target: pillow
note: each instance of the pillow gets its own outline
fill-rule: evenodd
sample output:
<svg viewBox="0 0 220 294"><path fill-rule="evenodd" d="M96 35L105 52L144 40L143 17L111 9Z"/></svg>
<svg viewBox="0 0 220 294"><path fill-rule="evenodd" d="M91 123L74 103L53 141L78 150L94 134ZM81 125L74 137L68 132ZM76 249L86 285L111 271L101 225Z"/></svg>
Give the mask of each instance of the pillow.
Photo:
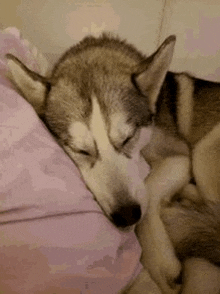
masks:
<svg viewBox="0 0 220 294"><path fill-rule="evenodd" d="M13 88L6 76L7 70L5 54L10 52L22 60L28 67L44 75L48 69L48 65L45 59L38 50L21 37L20 32L15 28L10 28L0 32L0 167L0 228L1 232L0 267L1 274L0 281L0 289L5 293L63 293L115 294L138 275L142 267L139 261L141 249L134 232L119 232L105 216L90 192L82 181L79 171L74 164L52 137L33 109ZM143 160L143 166L140 166L143 178L149 173L149 167Z"/></svg>

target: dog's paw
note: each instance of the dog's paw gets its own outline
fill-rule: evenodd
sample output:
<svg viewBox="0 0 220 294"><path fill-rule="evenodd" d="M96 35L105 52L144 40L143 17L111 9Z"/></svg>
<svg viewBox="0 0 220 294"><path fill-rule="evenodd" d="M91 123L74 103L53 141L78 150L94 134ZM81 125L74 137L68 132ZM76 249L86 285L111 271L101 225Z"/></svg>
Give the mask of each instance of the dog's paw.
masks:
<svg viewBox="0 0 220 294"><path fill-rule="evenodd" d="M165 261L161 259L161 264L157 265L155 260L153 259L148 259L147 262L148 263L147 268L152 278L158 286L163 294L175 294L179 293L181 286L182 285L178 282L180 274L179 265L178 263L174 265L175 262L176 261L172 261L173 263L172 267L174 270L172 273L169 268L168 272L167 269L162 263ZM144 265L144 260L143 263Z"/></svg>
<svg viewBox="0 0 220 294"><path fill-rule="evenodd" d="M156 215L149 217L149 214L144 221L139 225L136 231L139 240L142 248L142 256L141 261L144 267L148 270L150 274L153 279L161 289L162 293L167 294L171 294L178 293L180 286L177 282L181 272L181 264L177 258L175 254L173 246L166 232L163 224L158 215Z"/></svg>
<svg viewBox="0 0 220 294"><path fill-rule="evenodd" d="M157 284L161 290L162 294L171 294L178 293L180 286L178 280L180 276L181 270L181 265L177 258L169 249L165 252L163 252L163 249L156 249L156 247L150 245L147 249L143 255L141 260L143 264L148 270L150 274L153 279Z"/></svg>
<svg viewBox="0 0 220 294"><path fill-rule="evenodd" d="M159 294L160 292L160 290L156 283L152 280L147 269L143 268L139 274L134 281L125 288L118 293L116 294L150 294Z"/></svg>

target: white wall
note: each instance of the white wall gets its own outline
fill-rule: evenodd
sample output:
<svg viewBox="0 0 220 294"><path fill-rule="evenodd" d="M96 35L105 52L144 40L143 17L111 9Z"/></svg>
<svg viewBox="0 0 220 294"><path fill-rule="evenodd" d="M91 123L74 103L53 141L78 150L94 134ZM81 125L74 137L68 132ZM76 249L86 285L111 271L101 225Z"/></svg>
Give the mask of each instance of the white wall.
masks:
<svg viewBox="0 0 220 294"><path fill-rule="evenodd" d="M18 1L12 0L8 0L7 5L0 3L0 20L4 27L11 25L15 25L22 29L23 34L27 37L45 52L56 53L60 53L74 43L80 40L86 35L91 33L97 35L103 30L112 31L117 33L124 38L126 38L148 54L155 49L159 32L161 17L165 0L153 0L149 1L141 0L92 0L88 1L48 0L22 0Z"/></svg>
<svg viewBox="0 0 220 294"><path fill-rule="evenodd" d="M220 81L220 0L167 0L165 13L164 14L164 20L160 38L161 40L166 36L170 34L177 34L177 42L175 50L175 53L172 65L172 69L176 71L187 71L195 73L200 77L205 77L212 80L216 80Z"/></svg>
<svg viewBox="0 0 220 294"><path fill-rule="evenodd" d="M176 71L181 71L186 70L195 73L201 77L206 77L210 79L220 80L220 0L86 0L1 0L0 5L0 27L15 26L21 29L25 37L30 40L45 53L49 53L50 56L60 54L70 46L80 40L86 35L91 33L96 35L105 30L112 31L127 39L147 54L151 53L169 34L177 34L177 40L175 53L172 65L172 69Z"/></svg>

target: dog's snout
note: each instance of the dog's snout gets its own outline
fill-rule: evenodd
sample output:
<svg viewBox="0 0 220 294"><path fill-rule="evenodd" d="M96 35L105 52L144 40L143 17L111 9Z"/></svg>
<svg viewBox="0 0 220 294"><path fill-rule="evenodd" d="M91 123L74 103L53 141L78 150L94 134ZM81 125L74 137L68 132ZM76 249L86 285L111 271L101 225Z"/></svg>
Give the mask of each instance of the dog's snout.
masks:
<svg viewBox="0 0 220 294"><path fill-rule="evenodd" d="M123 206L119 207L116 211L111 214L111 217L113 222L117 227L121 227L124 228L133 225L139 221L141 217L141 209L139 204L133 204L131 205Z"/></svg>

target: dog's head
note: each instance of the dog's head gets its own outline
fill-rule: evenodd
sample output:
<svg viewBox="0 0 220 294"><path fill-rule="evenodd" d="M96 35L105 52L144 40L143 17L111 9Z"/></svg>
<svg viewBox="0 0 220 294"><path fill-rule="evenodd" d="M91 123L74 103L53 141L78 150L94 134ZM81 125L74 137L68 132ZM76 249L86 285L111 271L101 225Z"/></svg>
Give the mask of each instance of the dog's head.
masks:
<svg viewBox="0 0 220 294"><path fill-rule="evenodd" d="M142 160L141 153L142 148L149 142L149 135L152 124L152 117L155 112L155 105L172 57L175 40L175 36L170 36L153 55L147 58L130 45L118 39L104 35L99 38L88 37L65 53L55 66L49 78L45 78L30 70L15 57L11 55L7 56L12 79L25 98L32 104L36 111L56 138L78 167L86 184L106 214L117 227L127 227L137 223L147 206L147 197L143 181L139 171L139 166Z"/></svg>

